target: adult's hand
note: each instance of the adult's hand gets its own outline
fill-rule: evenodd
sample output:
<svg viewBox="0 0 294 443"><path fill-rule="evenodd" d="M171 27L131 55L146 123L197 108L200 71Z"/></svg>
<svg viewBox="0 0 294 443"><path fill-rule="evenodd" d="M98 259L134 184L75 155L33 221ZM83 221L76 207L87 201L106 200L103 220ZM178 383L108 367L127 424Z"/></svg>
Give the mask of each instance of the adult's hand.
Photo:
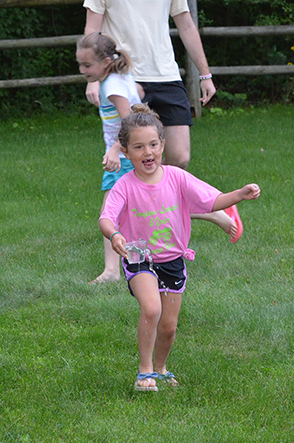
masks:
<svg viewBox="0 0 294 443"><path fill-rule="evenodd" d="M200 85L202 92L202 98L199 100L201 101L203 106L204 106L208 103L215 93L216 91L216 89L211 79L206 79L208 80L202 80L200 84Z"/></svg>

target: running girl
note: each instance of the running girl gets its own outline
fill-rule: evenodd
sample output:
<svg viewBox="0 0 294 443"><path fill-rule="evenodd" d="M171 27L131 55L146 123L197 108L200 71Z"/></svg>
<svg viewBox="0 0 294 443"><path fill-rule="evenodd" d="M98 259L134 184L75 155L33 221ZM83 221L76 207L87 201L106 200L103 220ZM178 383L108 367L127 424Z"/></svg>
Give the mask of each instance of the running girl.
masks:
<svg viewBox="0 0 294 443"><path fill-rule="evenodd" d="M167 370L166 363L175 338L176 331L183 293L186 283L186 270L184 258L193 260L194 252L188 249L191 227L190 215L194 213L207 213L222 210L244 200L257 199L261 193L257 184L249 184L240 189L224 194L185 171L177 167L162 165L162 156L164 148L163 127L156 114L144 104L133 106L133 112L121 122L119 137L123 153L134 164L134 170L123 176L114 186L109 195L99 221L100 230L106 238L111 240L113 250L122 257L123 267L131 294L138 300L140 307L140 315L138 329L138 339L140 360L135 389L157 391L156 378L165 379L176 385L175 376ZM150 267L150 262L146 261L140 265L128 263L125 243L141 239L146 241L151 252L156 276ZM154 216L160 220L160 224L154 224Z"/></svg>

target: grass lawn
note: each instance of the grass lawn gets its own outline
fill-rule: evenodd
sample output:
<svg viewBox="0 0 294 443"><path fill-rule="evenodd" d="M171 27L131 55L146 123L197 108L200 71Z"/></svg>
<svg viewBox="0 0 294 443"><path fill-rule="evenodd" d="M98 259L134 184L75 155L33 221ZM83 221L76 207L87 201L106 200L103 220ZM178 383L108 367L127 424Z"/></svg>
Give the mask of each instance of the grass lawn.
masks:
<svg viewBox="0 0 294 443"><path fill-rule="evenodd" d="M191 129L192 155L189 172L226 192L256 181L262 190L260 200L240 203L238 207L244 226L244 236L233 246L227 235L214 224L193 220L190 246L196 251L196 261L187 263L188 281L180 315L177 338L169 359L168 369L176 374L182 386L175 388L159 384L159 393L135 393L134 384L138 363L136 330L139 311L137 303L129 294L123 277L119 282L93 288L86 283L103 271L103 245L97 222L103 195L100 188L104 147L100 125L96 116L69 116L42 117L26 120L10 120L0 123L0 203L0 278L0 442L35 443L79 442L234 443L257 442L292 443L294 432L294 300L293 169L294 107L275 106L264 109L239 110L212 117L208 112Z"/></svg>

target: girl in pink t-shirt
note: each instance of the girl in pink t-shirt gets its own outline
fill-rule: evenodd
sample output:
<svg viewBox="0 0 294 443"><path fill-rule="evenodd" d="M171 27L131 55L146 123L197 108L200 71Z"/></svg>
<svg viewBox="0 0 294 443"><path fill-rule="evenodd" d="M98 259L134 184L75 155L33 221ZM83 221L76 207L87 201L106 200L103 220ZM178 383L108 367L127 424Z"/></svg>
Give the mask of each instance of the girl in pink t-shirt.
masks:
<svg viewBox="0 0 294 443"><path fill-rule="evenodd" d="M191 228L190 215L194 213L207 213L227 208L243 200L257 199L261 193L257 184L249 184L240 189L224 194L180 168L162 165L161 161L164 148L163 127L156 114L145 105L133 105L133 111L129 116L122 120L119 138L124 155L133 162L134 170L124 175L111 190L99 220L99 227L104 236L110 240L114 251L123 257L123 267L131 292L140 303L140 315L138 329L138 338L140 361L135 390L157 391L156 378L167 380L174 386L179 385L174 375L166 369L166 362L174 341L183 293L186 281L186 270L183 257L193 261L194 252L188 249ZM147 259L141 265L128 263L125 243L141 239L145 240L152 256L153 267Z"/></svg>

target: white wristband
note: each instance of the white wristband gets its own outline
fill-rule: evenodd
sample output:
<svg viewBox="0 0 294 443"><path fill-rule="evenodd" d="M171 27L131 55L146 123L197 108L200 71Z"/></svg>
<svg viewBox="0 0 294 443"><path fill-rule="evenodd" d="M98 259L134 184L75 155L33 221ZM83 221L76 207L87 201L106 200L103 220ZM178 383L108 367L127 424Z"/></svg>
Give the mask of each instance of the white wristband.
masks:
<svg viewBox="0 0 294 443"><path fill-rule="evenodd" d="M210 73L206 75L199 75L199 77L200 81L207 80L212 78L212 74Z"/></svg>

